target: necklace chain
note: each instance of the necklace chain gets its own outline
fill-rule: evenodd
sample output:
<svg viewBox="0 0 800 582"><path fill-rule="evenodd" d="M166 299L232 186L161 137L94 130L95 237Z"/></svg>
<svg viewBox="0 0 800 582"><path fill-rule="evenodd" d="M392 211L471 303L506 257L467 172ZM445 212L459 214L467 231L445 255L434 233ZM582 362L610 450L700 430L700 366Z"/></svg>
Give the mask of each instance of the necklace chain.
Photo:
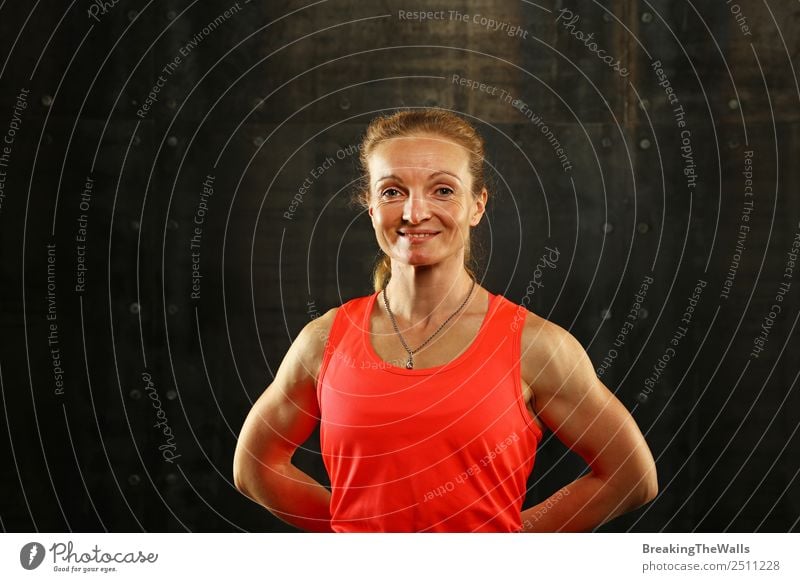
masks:
<svg viewBox="0 0 800 582"><path fill-rule="evenodd" d="M472 284L470 290L461 306L452 314L445 321L436 331L414 350L409 348L400 332L393 313L390 308L387 292L388 281L383 289L384 303L391 320L393 327L401 342L404 348L408 353L408 359L406 363L406 369L413 369L413 355L430 342L445 326L451 319L463 309L472 294L476 283L475 278L471 276Z"/></svg>

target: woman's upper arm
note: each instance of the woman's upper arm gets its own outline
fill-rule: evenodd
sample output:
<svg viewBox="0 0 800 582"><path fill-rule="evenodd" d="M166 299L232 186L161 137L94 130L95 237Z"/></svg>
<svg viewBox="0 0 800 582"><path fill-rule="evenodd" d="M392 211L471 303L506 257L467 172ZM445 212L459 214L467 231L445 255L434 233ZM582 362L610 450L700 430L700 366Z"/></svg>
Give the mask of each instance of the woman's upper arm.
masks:
<svg viewBox="0 0 800 582"><path fill-rule="evenodd" d="M563 328L529 313L522 336L522 364L523 378L532 386L535 411L539 417L567 447L579 454L590 467L594 475L604 478L608 483L629 489L633 487L642 492L643 496L651 499L657 490L655 466L651 452L635 421L626 408L597 377L590 358L576 338Z"/></svg>
<svg viewBox="0 0 800 582"><path fill-rule="evenodd" d="M325 346L336 309L335 307L322 316L309 322L300 332L285 355L272 382L253 405L242 427L236 448L235 465L255 459L265 462L290 460L294 452L310 435L319 422L319 410L316 391L316 379L322 362Z"/></svg>

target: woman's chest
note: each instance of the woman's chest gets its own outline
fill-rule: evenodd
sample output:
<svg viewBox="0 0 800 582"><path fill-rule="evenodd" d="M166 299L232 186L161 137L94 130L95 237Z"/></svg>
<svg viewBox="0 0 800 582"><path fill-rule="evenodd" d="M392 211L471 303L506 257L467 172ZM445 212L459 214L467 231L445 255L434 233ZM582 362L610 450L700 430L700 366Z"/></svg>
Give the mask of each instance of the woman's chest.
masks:
<svg viewBox="0 0 800 582"><path fill-rule="evenodd" d="M405 367L410 355L406 347L411 350L414 369L435 368L452 362L467 351L477 338L481 327L482 320L480 316L468 316L440 330L434 328L421 329L408 328L396 330L382 318L373 316L370 322L369 340L374 353L382 362L399 367Z"/></svg>
<svg viewBox="0 0 800 582"><path fill-rule="evenodd" d="M383 368L366 358L334 357L323 382L320 407L323 423L339 427L345 431L363 431L367 434L376 434L382 430L397 431L423 436L444 428L458 426L458 430L479 431L494 422L505 423L519 419L519 406L518 389L508 365L503 365L500 358L481 358L427 374L404 374Z"/></svg>

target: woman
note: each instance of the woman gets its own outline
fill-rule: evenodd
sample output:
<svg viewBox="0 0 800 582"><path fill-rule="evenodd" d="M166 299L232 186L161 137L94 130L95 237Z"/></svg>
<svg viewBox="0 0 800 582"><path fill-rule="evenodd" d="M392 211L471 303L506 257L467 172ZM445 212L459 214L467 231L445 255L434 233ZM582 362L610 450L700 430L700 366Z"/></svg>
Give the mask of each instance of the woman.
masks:
<svg viewBox="0 0 800 582"><path fill-rule="evenodd" d="M374 273L375 294L351 300L307 324L293 343L269 388L258 399L242 427L234 461L235 487L281 519L306 531L457 531L461 532L586 531L654 499L658 489L654 462L646 442L630 414L597 377L583 346L567 331L477 284L471 267L470 234L485 212L488 195L483 172L483 141L472 126L457 115L438 109L404 111L372 120L361 146L361 162L368 182L359 197L370 217L383 256ZM522 510L526 484L545 427L585 460L592 470L536 506ZM309 437L319 421L323 461L331 478L331 492L290 463L294 451Z"/></svg>

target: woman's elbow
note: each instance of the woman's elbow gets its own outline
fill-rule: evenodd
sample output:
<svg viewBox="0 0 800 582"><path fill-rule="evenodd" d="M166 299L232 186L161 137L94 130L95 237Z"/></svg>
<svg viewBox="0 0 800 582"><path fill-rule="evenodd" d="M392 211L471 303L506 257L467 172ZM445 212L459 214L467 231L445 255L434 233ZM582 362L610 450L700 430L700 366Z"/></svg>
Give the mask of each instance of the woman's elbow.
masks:
<svg viewBox="0 0 800 582"><path fill-rule="evenodd" d="M618 476L618 480L612 480L614 490L622 506L625 507L624 511L632 511L654 500L658 494L658 481L654 464L645 470L632 470L623 476Z"/></svg>
<svg viewBox="0 0 800 582"><path fill-rule="evenodd" d="M260 479L262 463L256 457L247 447L242 446L238 446L234 454L233 465L232 469L233 475L233 483L236 489L243 494L250 497L255 488L254 485Z"/></svg>
<svg viewBox="0 0 800 582"><path fill-rule="evenodd" d="M287 457L282 450L268 455L267 450L260 448L256 453L244 446L236 448L233 461L233 484L239 492L252 499L263 495L265 487L269 486L271 476L283 473L285 464L290 462L291 457Z"/></svg>
<svg viewBox="0 0 800 582"><path fill-rule="evenodd" d="M247 472L244 461L238 450L234 456L232 472L233 474L233 483L236 489L241 493L247 495L247 482L248 484Z"/></svg>
<svg viewBox="0 0 800 582"><path fill-rule="evenodd" d="M644 505L654 500L657 496L659 492L659 488L657 474L655 464L652 464L642 476L639 483L639 506Z"/></svg>

